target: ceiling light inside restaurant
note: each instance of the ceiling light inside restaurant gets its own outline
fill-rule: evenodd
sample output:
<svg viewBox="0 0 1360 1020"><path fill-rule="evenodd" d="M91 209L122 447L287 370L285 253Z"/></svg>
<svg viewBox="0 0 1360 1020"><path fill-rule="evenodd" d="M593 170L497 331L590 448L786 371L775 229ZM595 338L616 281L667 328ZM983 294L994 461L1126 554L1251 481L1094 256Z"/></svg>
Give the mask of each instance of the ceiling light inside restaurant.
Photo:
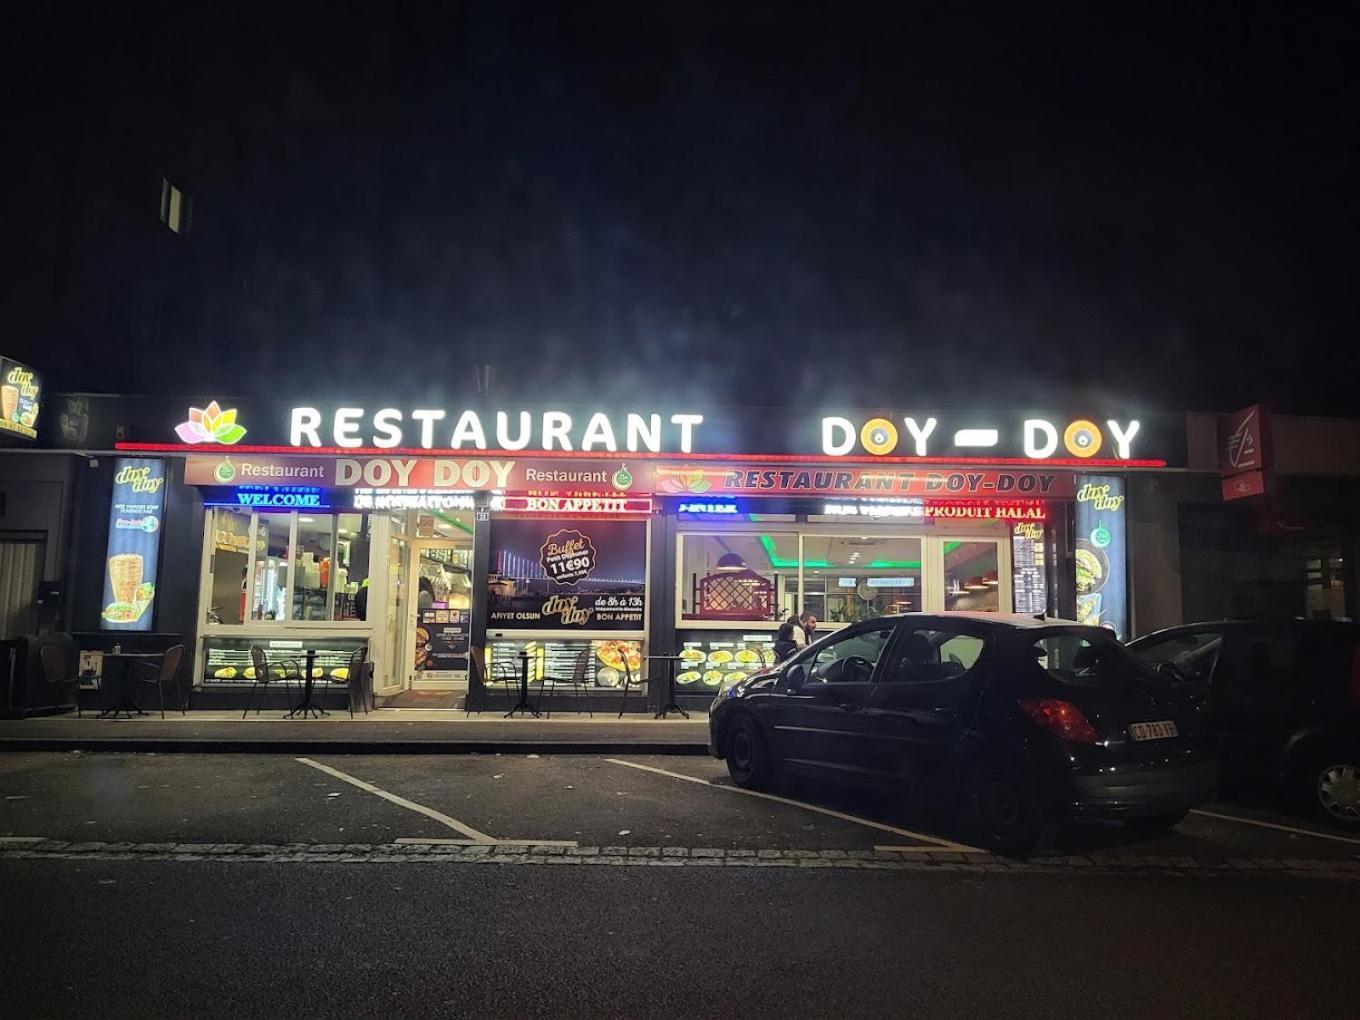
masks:
<svg viewBox="0 0 1360 1020"><path fill-rule="evenodd" d="M746 569L746 564L740 555L734 552L728 552L720 556L715 567L717 571L730 572L741 571Z"/></svg>

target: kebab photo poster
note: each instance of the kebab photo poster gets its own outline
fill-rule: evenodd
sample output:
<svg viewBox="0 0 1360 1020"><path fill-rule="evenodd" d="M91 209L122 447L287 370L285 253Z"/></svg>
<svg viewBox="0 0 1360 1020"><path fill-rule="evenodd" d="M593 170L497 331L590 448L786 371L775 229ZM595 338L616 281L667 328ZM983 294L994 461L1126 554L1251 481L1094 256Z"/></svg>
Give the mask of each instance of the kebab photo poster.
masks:
<svg viewBox="0 0 1360 1020"><path fill-rule="evenodd" d="M1077 495L1076 510L1075 578L1077 618L1080 623L1104 626L1122 640L1128 633L1126 550L1126 505L1125 482L1123 476L1080 476Z"/></svg>
<svg viewBox="0 0 1360 1020"><path fill-rule="evenodd" d="M611 520L512 519L495 521L492 526L491 577L489 585L489 623L495 627L533 629L591 630L638 630L643 627L645 582L646 528L645 521Z"/></svg>
<svg viewBox="0 0 1360 1020"><path fill-rule="evenodd" d="M149 631L152 626L152 611L165 495L166 467L164 460L119 457L115 462L112 497L109 520L101 627L106 630Z"/></svg>

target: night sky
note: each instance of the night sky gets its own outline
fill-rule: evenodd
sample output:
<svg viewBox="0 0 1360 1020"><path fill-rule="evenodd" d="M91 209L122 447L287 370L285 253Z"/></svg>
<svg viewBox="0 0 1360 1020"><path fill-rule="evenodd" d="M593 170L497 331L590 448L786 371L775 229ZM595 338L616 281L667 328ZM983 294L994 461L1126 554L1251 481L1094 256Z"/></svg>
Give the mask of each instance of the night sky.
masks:
<svg viewBox="0 0 1360 1020"><path fill-rule="evenodd" d="M0 348L47 372L52 388L241 395L455 400L473 391L472 365L492 362L500 397L533 402L557 399L910 407L1077 406L1098 399L1134 407L1226 410L1263 399L1293 413L1360 414L1354 375L1336 367L1355 342L1358 205L1356 31L1326 7L1219 4L972 7L675 3L626 5L468 4L429 18L394 5L196 9L195 5L57 16L9 39L13 155L6 170L6 326ZM181 179L196 203L191 237L173 238L155 221L162 173Z"/></svg>

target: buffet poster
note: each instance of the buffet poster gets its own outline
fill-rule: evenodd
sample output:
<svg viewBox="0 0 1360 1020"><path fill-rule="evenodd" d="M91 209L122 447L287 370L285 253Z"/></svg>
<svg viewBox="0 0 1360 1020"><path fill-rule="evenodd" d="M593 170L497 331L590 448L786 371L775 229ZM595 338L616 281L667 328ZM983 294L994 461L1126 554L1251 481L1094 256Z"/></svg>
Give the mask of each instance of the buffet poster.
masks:
<svg viewBox="0 0 1360 1020"><path fill-rule="evenodd" d="M645 597L646 521L516 518L495 520L492 525L491 574L488 584L488 625L494 628L566 630L641 630L644 625Z"/></svg>
<svg viewBox="0 0 1360 1020"><path fill-rule="evenodd" d="M1076 507L1075 579L1077 618L1081 623L1107 627L1121 640L1128 636L1128 624L1125 479L1121 476L1089 476L1079 477Z"/></svg>
<svg viewBox="0 0 1360 1020"><path fill-rule="evenodd" d="M166 463L160 459L120 458L115 461L113 490L109 521L101 625L104 630L149 631L152 625L152 611L165 495Z"/></svg>

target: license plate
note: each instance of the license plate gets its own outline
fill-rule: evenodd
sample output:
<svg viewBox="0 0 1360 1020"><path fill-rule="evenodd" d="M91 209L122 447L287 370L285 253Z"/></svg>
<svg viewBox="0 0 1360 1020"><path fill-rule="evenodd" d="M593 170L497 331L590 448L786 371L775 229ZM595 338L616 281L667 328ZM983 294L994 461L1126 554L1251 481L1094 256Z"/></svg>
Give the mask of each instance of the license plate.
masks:
<svg viewBox="0 0 1360 1020"><path fill-rule="evenodd" d="M1153 721L1149 722L1136 722L1129 725L1130 736L1135 741L1143 741L1170 738L1178 736L1177 726L1174 721Z"/></svg>

